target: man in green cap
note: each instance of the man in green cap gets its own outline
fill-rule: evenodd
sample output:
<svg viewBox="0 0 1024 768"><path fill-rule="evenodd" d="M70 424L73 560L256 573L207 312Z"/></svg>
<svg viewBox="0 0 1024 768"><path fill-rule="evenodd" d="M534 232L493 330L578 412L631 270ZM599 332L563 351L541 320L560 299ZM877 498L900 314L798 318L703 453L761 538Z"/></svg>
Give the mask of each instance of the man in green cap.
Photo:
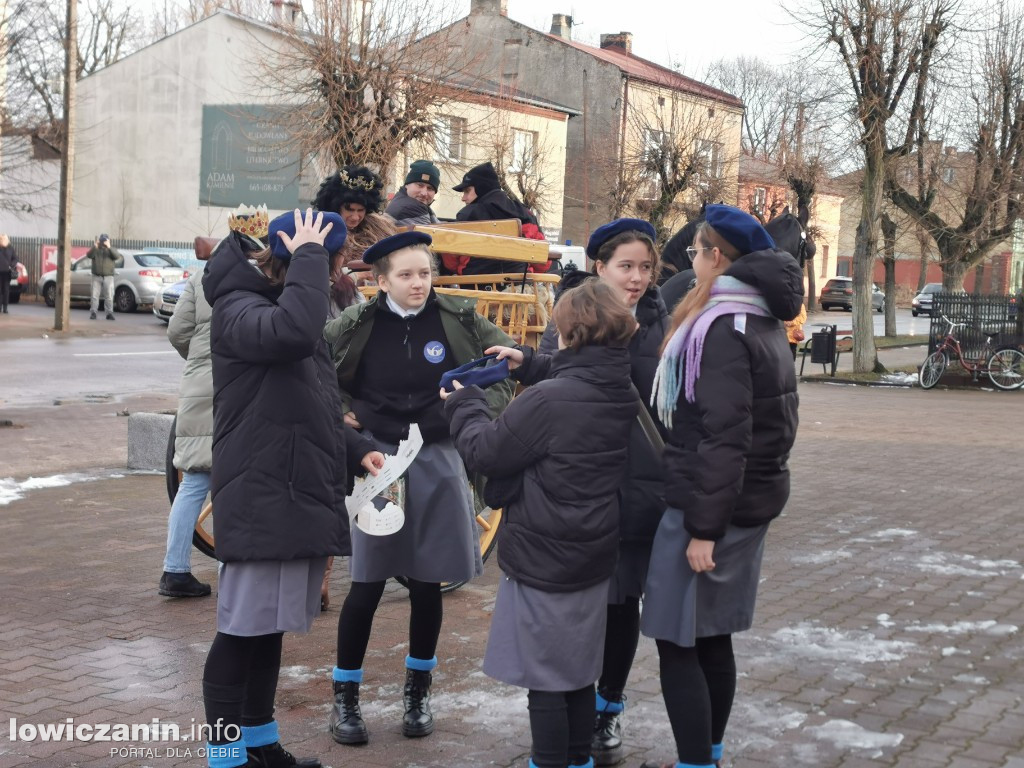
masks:
<svg viewBox="0 0 1024 768"><path fill-rule="evenodd" d="M384 212L393 219L398 226L409 226L438 223L438 219L430 207L436 195L440 181L440 171L430 160L416 160L411 165L402 188L397 192Z"/></svg>

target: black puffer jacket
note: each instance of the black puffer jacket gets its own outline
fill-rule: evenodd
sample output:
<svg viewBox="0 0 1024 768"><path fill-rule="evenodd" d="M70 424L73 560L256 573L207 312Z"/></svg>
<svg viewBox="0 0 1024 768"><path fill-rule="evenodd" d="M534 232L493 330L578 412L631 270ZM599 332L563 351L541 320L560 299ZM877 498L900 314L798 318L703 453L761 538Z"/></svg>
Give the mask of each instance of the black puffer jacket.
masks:
<svg viewBox="0 0 1024 768"><path fill-rule="evenodd" d="M323 247L308 243L294 252L284 286L275 287L245 256L232 236L222 242L207 266L202 288L212 308L211 333L214 392L212 491L215 510L214 529L220 561L289 560L351 553L346 505L347 484L346 457L355 465L372 447L353 430L343 427L341 401L323 330L328 308L328 260Z"/></svg>
<svg viewBox="0 0 1024 768"><path fill-rule="evenodd" d="M661 457L644 433L637 419L631 425L629 459L626 479L620 490L621 513L620 522L620 537L625 542L652 542L665 508ZM659 423L654 409L649 405L654 376L660 357L660 347L669 326L669 316L658 287L650 287L637 303L636 316L639 327L629 346L631 378L663 437L667 437L667 432ZM557 351L557 331L552 322L545 331L538 349L537 363ZM598 279L588 273L577 270L566 275L560 286L560 291L575 287L587 279ZM532 375L543 378L543 371Z"/></svg>
<svg viewBox="0 0 1024 768"><path fill-rule="evenodd" d="M517 219L523 224L530 223L538 226L537 218L524 206L513 200L502 189L494 189L477 198L456 213L456 221L482 221L512 219ZM463 271L466 275L517 272L521 272L528 266L523 263L473 257Z"/></svg>
<svg viewBox="0 0 1024 768"><path fill-rule="evenodd" d="M635 399L630 388L628 351L620 348L584 347L577 352L563 351L549 364L550 377L525 391L493 422L482 390L474 386L457 391L446 400L445 410L457 448L470 469L494 478L522 477L519 495L506 506L498 544L498 564L507 575L535 589L554 592L575 591L600 583L613 575L617 560L619 514L618 489L624 477L630 424L636 417Z"/></svg>
<svg viewBox="0 0 1024 768"><path fill-rule="evenodd" d="M408 195L405 187L401 187L386 208L385 214L391 217L398 226L429 225L440 221L428 205Z"/></svg>
<svg viewBox="0 0 1024 768"><path fill-rule="evenodd" d="M796 260L782 251L760 251L738 258L725 273L761 291L774 318L745 314L745 325L738 315L727 315L714 320L707 334L693 404L680 393L664 458L667 504L684 511L686 528L695 538L717 540L724 535L727 525L756 526L769 522L780 514L790 494L790 479L787 463L797 428L798 395L792 357L782 322L797 315L803 294L803 277Z"/></svg>

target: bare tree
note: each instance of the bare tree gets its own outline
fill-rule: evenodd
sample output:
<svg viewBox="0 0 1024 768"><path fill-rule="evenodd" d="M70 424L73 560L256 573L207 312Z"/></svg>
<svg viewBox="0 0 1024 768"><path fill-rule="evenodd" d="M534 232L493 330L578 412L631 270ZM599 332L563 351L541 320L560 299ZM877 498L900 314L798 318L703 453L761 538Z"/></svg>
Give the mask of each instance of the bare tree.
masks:
<svg viewBox="0 0 1024 768"><path fill-rule="evenodd" d="M923 113L915 147L920 179L928 179L913 191L907 189L895 167L890 168L885 185L894 204L913 217L934 240L939 252L945 290L962 290L967 271L982 264L995 248L1012 236L1024 199L1024 17L1010 14L1004 6L999 9L995 24L984 33L974 56L964 56L972 65L964 86L957 89L959 113L969 115L971 123L964 127L972 150L968 156L952 151L937 152L935 143L928 140L928 115ZM925 164L934 164L926 173Z"/></svg>
<svg viewBox="0 0 1024 768"><path fill-rule="evenodd" d="M545 212L550 212L548 196L554 186L554 180L550 174L562 171L562 166L552 167L548 161L555 148L540 132L516 128L511 125L509 103L497 103L477 134L492 161L504 191L513 198L521 202L541 220Z"/></svg>
<svg viewBox="0 0 1024 768"><path fill-rule="evenodd" d="M291 106L288 126L303 156L312 156L328 170L350 162L375 167L386 177L401 150L412 141L432 134L436 108L452 96L450 83L465 64L453 58L443 28L452 12L412 0L316 0L311 14L278 19L279 26L288 36L288 44L268 56L265 84L279 92ZM430 45L414 44L432 31Z"/></svg>
<svg viewBox="0 0 1024 768"><path fill-rule="evenodd" d="M819 11L803 21L836 56L848 82L847 101L857 117L863 161L861 217L856 232L853 262L854 291L853 312L854 337L853 360L855 372L880 370L874 341L871 299L872 270L879 248L880 223L885 191L886 166L891 156L909 151L927 90L931 68L959 0L820 0ZM902 118L904 131L898 130Z"/></svg>
<svg viewBox="0 0 1024 768"><path fill-rule="evenodd" d="M642 216L654 226L662 243L670 236L670 223L680 215L690 215L704 202L720 199L730 192L725 175L725 168L738 160L726 139L728 130L723 112L710 105L674 93L660 98L666 103L655 108L643 101L632 101L626 110L620 155L617 161L616 179L610 186L609 203L615 217L631 211Z"/></svg>

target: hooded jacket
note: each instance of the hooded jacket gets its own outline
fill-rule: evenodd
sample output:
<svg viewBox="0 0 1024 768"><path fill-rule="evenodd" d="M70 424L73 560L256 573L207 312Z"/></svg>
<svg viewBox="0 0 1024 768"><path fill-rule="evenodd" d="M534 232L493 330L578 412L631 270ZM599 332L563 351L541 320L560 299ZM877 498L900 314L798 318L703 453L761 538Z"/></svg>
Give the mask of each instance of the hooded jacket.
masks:
<svg viewBox="0 0 1024 768"><path fill-rule="evenodd" d="M761 291L773 316L763 317L748 313L722 316L711 324L704 342L700 376L697 380L692 404L680 393L664 458L667 504L683 511L686 529L694 538L716 540L723 536L729 524L744 527L764 525L782 513L790 492L788 461L798 424L798 396L793 361L782 322L797 316L803 297L803 275L795 259L786 252L765 249L737 258L725 273Z"/></svg>
<svg viewBox="0 0 1024 768"><path fill-rule="evenodd" d="M619 533L619 489L625 474L631 421L636 421L636 401L630 386L629 353L623 348L587 346L577 351L564 350L550 361L549 378L532 386L513 401L497 420L492 421L483 393L478 387L467 387L450 395L444 404L455 444L470 469L495 479L519 478L520 491L507 504L499 534L498 557L500 568L514 579L539 590L554 592L577 591L609 579L616 568Z"/></svg>
<svg viewBox="0 0 1024 768"><path fill-rule="evenodd" d="M625 542L652 542L665 508L661 456L644 433L638 420L634 419L630 427L629 456L626 478L620 489L621 514L620 519L620 537ZM660 357L660 347L669 326L668 312L657 287L650 287L640 298L636 306L636 318L639 326L628 347L631 379L664 438L667 433L657 420L656 412L649 404L654 376ZM557 351L557 331L551 322L543 335L535 360L538 364ZM560 286L560 292L575 287L587 279L599 279L589 273L576 270L566 274ZM530 377L545 378L542 371L530 371Z"/></svg>
<svg viewBox="0 0 1024 768"><path fill-rule="evenodd" d="M214 397L212 488L218 560L226 562L256 560L291 560L350 553L349 523L344 504L348 488L346 465L353 471L372 446L354 431L343 426L340 397L323 332L328 306L328 258L323 246L308 243L295 250L283 286L276 286L248 259L232 236L223 241L206 267L202 288L212 308L211 331Z"/></svg>
<svg viewBox="0 0 1024 768"><path fill-rule="evenodd" d="M198 271L189 278L169 321L167 331L169 341L186 361L179 390L179 402L175 427L175 443L173 465L180 470L209 472L212 464L213 414L213 385L210 337L211 308L204 295L202 281L203 273Z"/></svg>

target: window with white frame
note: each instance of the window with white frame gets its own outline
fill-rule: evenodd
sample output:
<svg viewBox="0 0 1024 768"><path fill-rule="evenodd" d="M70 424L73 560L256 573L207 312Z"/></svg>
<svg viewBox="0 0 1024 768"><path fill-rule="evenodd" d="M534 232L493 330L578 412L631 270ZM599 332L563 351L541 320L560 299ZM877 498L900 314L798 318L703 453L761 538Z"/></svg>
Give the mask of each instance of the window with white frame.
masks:
<svg viewBox="0 0 1024 768"><path fill-rule="evenodd" d="M767 201L767 189L764 187L756 187L754 191L752 203L754 211L760 214L764 213Z"/></svg>
<svg viewBox="0 0 1024 768"><path fill-rule="evenodd" d="M523 173L530 174L534 172L536 163L537 132L518 129L512 129L511 155L508 166L508 170L513 173Z"/></svg>
<svg viewBox="0 0 1024 768"><path fill-rule="evenodd" d="M703 139L699 139L696 144L695 153L698 168L705 179L716 179L722 176L723 169L722 146L720 142Z"/></svg>
<svg viewBox="0 0 1024 768"><path fill-rule="evenodd" d="M434 134L436 159L441 162L461 162L465 157L466 131L467 122L464 118L442 115L436 120Z"/></svg>

